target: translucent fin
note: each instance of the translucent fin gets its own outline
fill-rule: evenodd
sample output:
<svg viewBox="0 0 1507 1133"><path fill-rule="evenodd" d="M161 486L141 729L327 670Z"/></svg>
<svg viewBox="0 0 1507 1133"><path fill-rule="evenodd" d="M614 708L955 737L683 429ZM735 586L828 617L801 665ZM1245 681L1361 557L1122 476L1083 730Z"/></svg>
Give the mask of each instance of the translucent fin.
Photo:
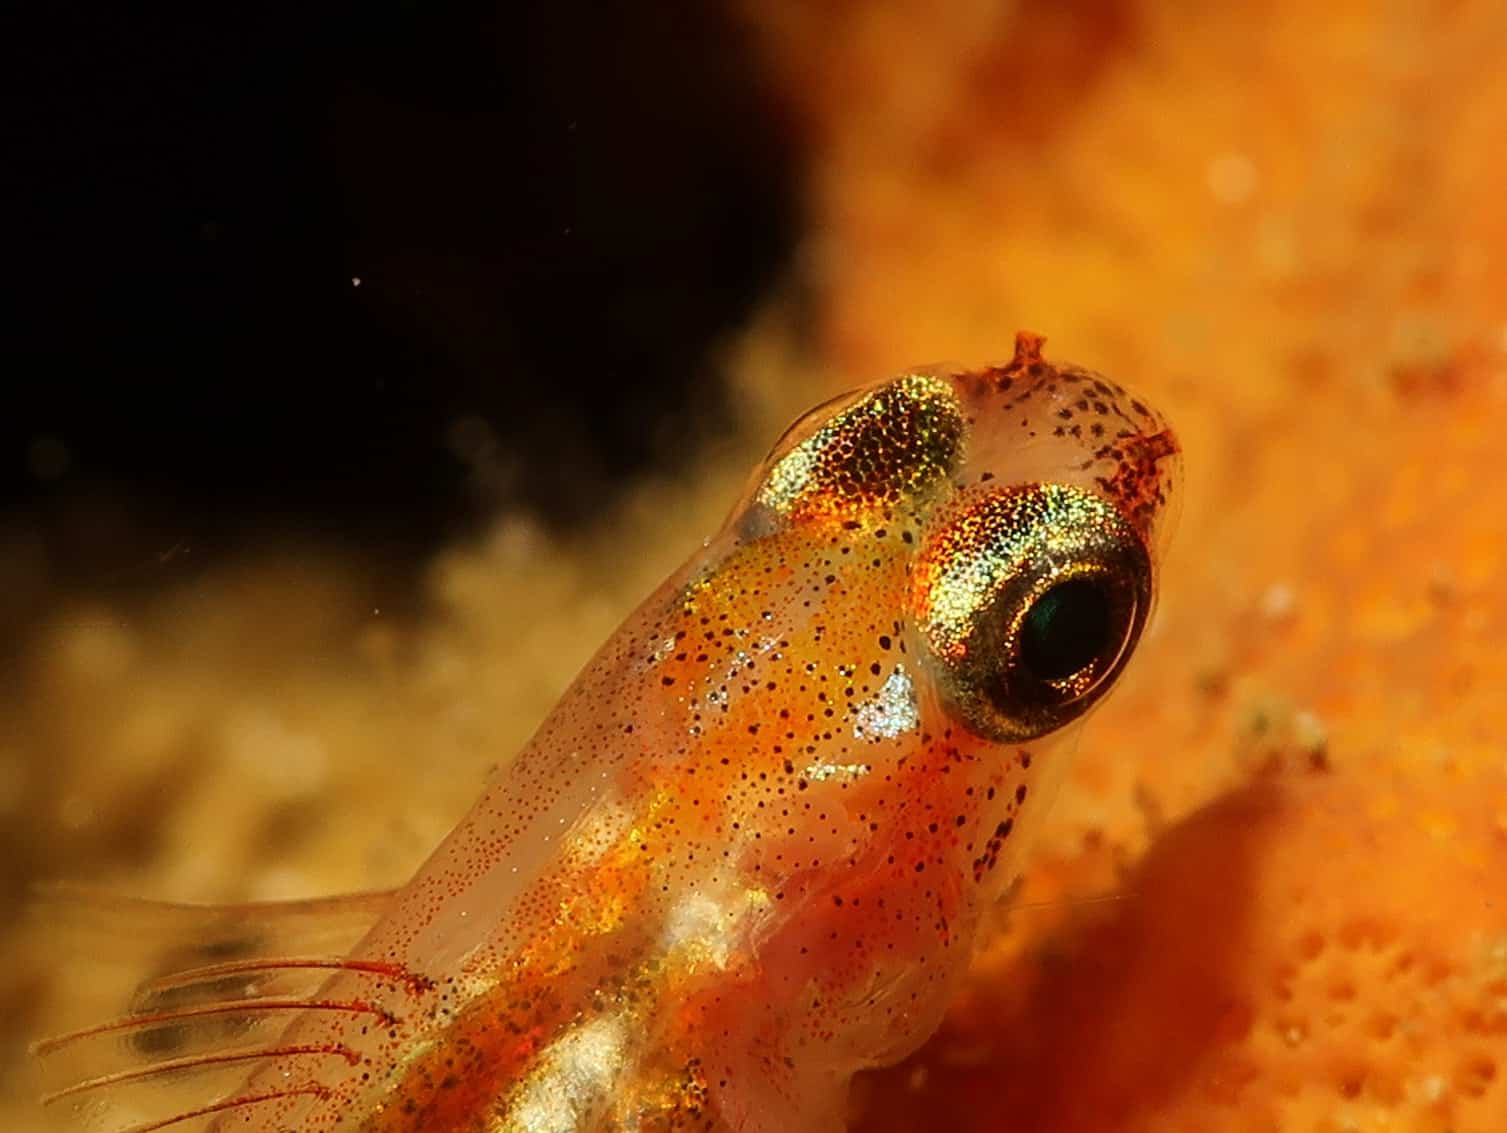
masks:
<svg viewBox="0 0 1507 1133"><path fill-rule="evenodd" d="M376 893L307 901L216 907L172 905L53 888L38 895L30 920L57 960L56 1008L47 1020L54 1033L33 1043L44 1107L67 1114L58 1127L113 1133L208 1129L223 1115L250 1116L255 1109L321 1099L329 1093L322 1079L333 1069L345 1070L357 1062L357 1053L338 1041L300 1042L286 1037L290 1022L301 1013L353 1016L380 1027L392 1019L381 1004L395 984L412 993L427 990L427 981L393 965L346 958L390 906L392 893ZM252 1074L275 1059L294 1074L277 1090L247 1091ZM353 977L331 991L341 973Z"/></svg>

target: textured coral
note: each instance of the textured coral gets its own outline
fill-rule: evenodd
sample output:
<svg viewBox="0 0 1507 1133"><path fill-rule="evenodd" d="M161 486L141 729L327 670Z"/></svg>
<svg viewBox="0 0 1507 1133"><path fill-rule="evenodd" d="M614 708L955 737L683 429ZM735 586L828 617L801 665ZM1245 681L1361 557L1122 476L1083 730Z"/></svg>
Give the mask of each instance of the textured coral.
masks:
<svg viewBox="0 0 1507 1133"><path fill-rule="evenodd" d="M1507 901L1487 897L1507 873L1507 845L1499 820L1507 794L1488 799L1459 783L1392 777L1367 785L1328 775L1234 791L1164 833L1126 879L1124 898L1052 924L1024 914L978 962L973 989L954 1009L946 1030L909 1063L871 1079L862 1101L866 1129L909 1129L943 1114L948 1128L1062 1130L1197 1128L1257 1130L1494 1129L1501 1125L1507 1054Z"/></svg>

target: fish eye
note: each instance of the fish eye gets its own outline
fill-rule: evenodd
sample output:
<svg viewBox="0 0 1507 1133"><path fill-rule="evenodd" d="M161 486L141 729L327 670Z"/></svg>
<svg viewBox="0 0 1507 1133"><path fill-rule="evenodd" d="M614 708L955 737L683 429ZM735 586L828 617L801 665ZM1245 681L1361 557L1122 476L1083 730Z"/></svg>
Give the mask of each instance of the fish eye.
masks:
<svg viewBox="0 0 1507 1133"><path fill-rule="evenodd" d="M1045 735L1080 716L1109 689L1133 651L1152 603L1151 559L1143 539L1109 499L1070 485L1022 485L972 496L944 514L923 541L912 575L912 602L929 663L943 696L973 731L994 740L1017 742Z"/></svg>

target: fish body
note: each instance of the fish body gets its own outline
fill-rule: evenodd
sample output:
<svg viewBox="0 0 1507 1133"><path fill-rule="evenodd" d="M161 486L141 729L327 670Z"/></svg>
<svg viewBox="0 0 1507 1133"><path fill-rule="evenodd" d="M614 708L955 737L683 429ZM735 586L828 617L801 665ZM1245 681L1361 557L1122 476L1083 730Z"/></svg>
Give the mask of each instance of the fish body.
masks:
<svg viewBox="0 0 1507 1133"><path fill-rule="evenodd" d="M841 1128L852 1075L906 1056L934 1029L966 966L981 911L1001 896L1065 768L1078 722L1123 670L1149 614L1176 470L1176 443L1161 416L1105 377L1042 359L1040 338L1022 334L1010 364L969 371L919 369L831 402L794 424L755 475L725 525L628 618L579 676L522 751L493 774L476 806L344 954L299 970L290 958L227 962L178 981L187 998L135 1010L156 1029L200 1025L190 1010L226 999L272 1037L263 1045L237 1033L232 1088L197 1106L173 1091L135 1129L170 1128L187 1114L213 1130L476 1133L597 1130L820 1130ZM61 1091L78 1103L159 1079L147 1057L125 1079ZM279 981L313 972L316 982L277 1008ZM204 1065L177 1047L175 1079ZM58 1053L90 1037L70 1034L43 1046ZM130 1032L130 1016L109 1024L109 1034Z"/></svg>

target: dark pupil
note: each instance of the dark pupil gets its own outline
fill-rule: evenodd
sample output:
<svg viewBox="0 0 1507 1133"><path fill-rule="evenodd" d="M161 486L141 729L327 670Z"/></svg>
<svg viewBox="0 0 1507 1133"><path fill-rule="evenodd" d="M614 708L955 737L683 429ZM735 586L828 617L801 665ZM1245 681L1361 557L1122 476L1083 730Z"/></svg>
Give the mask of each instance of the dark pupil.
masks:
<svg viewBox="0 0 1507 1133"><path fill-rule="evenodd" d="M1090 664L1103 653L1110 632L1110 602L1104 588L1095 581L1078 579L1061 582L1043 594L1026 613L1021 632L1021 658L1028 671L1040 681L1056 681L1071 677Z"/></svg>

